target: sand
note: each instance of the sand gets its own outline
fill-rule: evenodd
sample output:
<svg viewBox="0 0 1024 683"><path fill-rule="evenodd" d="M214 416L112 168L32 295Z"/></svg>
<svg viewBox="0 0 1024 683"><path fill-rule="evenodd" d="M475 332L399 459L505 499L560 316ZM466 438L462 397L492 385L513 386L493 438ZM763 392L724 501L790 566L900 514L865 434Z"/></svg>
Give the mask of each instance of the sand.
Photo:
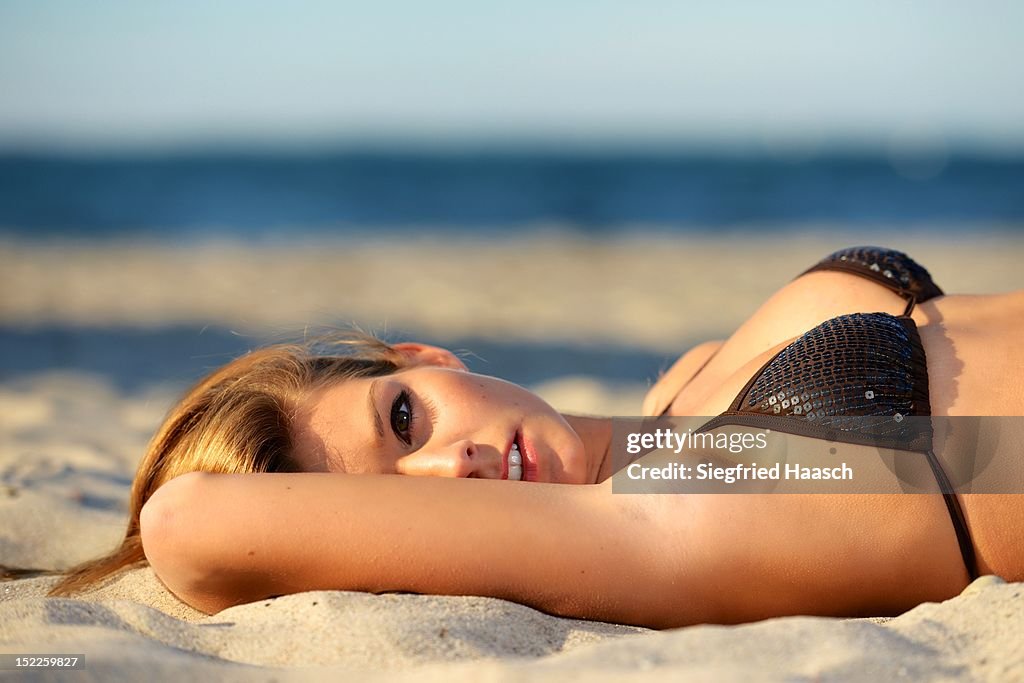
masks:
<svg viewBox="0 0 1024 683"><path fill-rule="evenodd" d="M29 327L50 324L150 327L179 323L221 325L245 333L292 334L307 327L353 321L381 332L396 330L443 340L469 337L521 341L621 344L681 353L680 344L725 334L746 319L769 294L835 249L854 244L879 243L905 250L926 265L949 293L994 293L1024 287L1024 271L1019 267L1024 237L1012 234L961 232L940 241L926 234L877 232L826 237L814 232L774 238L767 228L763 237L744 235L721 239L661 236L593 241L567 235L535 235L497 241L464 240L454 243L427 237L376 237L365 241L256 246L222 242L164 248L146 244L31 244L0 241L0 323Z"/></svg>
<svg viewBox="0 0 1024 683"><path fill-rule="evenodd" d="M445 245L378 239L355 244L256 246L223 243L165 248L147 244L0 243L0 325L13 330L57 326L75 329L214 324L266 335L347 320L441 338L475 337L517 343L557 340L578 345L612 345L679 353L679 341L725 334L771 291L829 250L851 243L884 241L913 252L949 291L984 292L1024 288L1024 240L993 234L938 241L919 234L891 240L807 237L786 242L647 239L592 243L565 234L492 244L480 242ZM740 626L696 626L663 632L553 617L521 605L489 598L316 592L245 605L208 617L177 601L145 567L73 599L45 598L50 576L0 582L0 653L75 652L86 654L87 667L76 680L339 680L592 680L796 681L801 680L1024 680L1024 585L984 576L951 601L922 605L894 619L781 618ZM6 372L0 390L0 565L60 569L110 549L123 532L130 477L146 442L182 385L172 379L127 388L119 377L54 368L37 373ZM635 414L648 378L621 383L568 370L532 387L561 409L608 414ZM63 680L67 674L35 672L34 679Z"/></svg>
<svg viewBox="0 0 1024 683"><path fill-rule="evenodd" d="M37 597L50 581L39 579L6 584L0 603L0 639L4 651L84 652L88 665L80 680L101 681L143 672L148 680L177 680L184 674L262 680L338 679L340 673L362 680L696 680L700 681L885 680L1020 680L1024 675L1024 588L993 577L980 578L959 596L939 604L927 603L891 620L790 617L739 626L698 626L661 632L552 617L517 604L489 598L365 594L339 591L307 593L231 608L213 616L198 618L171 605L148 568L131 572L105 590L75 601Z"/></svg>

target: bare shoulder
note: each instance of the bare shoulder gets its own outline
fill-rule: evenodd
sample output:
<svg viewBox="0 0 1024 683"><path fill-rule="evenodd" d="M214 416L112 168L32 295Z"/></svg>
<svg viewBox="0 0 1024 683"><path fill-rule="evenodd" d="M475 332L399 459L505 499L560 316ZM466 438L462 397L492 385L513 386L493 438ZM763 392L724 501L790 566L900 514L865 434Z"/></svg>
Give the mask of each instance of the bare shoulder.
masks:
<svg viewBox="0 0 1024 683"><path fill-rule="evenodd" d="M725 493L702 495L675 492L632 497L652 499L657 515L674 521L676 593L665 595L666 601L680 601L678 610L690 613L694 622L737 623L777 616L797 614L843 616L897 614L924 601L939 601L956 595L969 581L941 496L889 494L838 495ZM664 454L655 451L639 461L658 467ZM718 458L717 452L701 452L681 457ZM913 581L899 580L895 577L913 577Z"/></svg>
<svg viewBox="0 0 1024 683"><path fill-rule="evenodd" d="M642 415L660 415L676 398L679 394L702 370L724 344L724 340L714 340L699 344L682 355L666 372L661 375L655 385L649 390L643 402Z"/></svg>

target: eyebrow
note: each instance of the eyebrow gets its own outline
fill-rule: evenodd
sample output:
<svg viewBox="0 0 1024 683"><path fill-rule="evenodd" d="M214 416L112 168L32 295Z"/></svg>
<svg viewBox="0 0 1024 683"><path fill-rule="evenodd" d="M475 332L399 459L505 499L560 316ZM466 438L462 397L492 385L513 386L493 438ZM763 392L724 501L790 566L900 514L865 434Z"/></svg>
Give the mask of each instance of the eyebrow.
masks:
<svg viewBox="0 0 1024 683"><path fill-rule="evenodd" d="M383 444L385 433L383 421L380 413L377 407L379 403L378 394L380 379L372 381L368 393L368 408L373 420L377 438L376 442L372 445L376 448L380 448Z"/></svg>

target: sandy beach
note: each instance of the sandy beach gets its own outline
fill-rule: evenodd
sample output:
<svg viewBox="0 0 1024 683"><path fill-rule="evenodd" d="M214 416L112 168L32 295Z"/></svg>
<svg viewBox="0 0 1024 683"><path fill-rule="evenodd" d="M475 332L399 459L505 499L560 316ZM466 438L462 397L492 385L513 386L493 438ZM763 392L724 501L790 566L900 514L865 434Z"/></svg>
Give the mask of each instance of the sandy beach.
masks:
<svg viewBox="0 0 1024 683"><path fill-rule="evenodd" d="M679 354L681 345L728 333L754 311L766 297L828 253L849 245L879 243L903 250L927 266L944 289L959 293L994 293L1024 287L1019 261L1024 242L1019 233L964 232L937 239L932 234L881 230L849 234L824 226L773 240L770 230L721 238L663 235L595 240L569 234L535 234L491 240L376 235L359 240L264 246L217 242L171 247L143 243L26 243L0 240L0 324L34 326L52 323L89 327L108 326L156 327L179 323L224 326L243 333L293 335L309 326L346 324L350 320L378 331L423 334L442 340L469 337L523 342L560 341L578 344L621 344Z"/></svg>
<svg viewBox="0 0 1024 683"><path fill-rule="evenodd" d="M38 242L0 238L0 328L8 341L24 334L57 335L64 340L31 368L5 358L0 383L0 565L58 570L103 553L123 535L130 478L149 438L190 377L177 376L173 357L145 359L127 340L119 350L116 335L216 328L240 335L243 341L280 338L350 322L407 339L487 342L497 355L523 348L535 350L514 363L529 363L547 348L614 350L626 357L669 359L700 340L726 335L772 292L830 251L856 243L883 243L913 254L948 293L989 293L1024 288L1024 239L1011 233L971 233L938 239L923 233L825 235L824 231L773 241L767 233L739 238L645 236L601 241L561 233L449 244L425 238L374 236L359 240L281 245L214 242L171 247L152 243ZM148 568L139 568L74 599L45 598L52 576L0 581L0 653L77 652L87 656L80 680L214 678L222 680L427 680L772 680L1024 680L1024 586L984 576L951 601L924 604L894 619L784 618L735 627L699 626L663 632L555 617L497 599L326 592L308 593L240 606L208 617L175 600ZM562 371L535 373L529 386L561 410L600 414L635 415L652 376L622 377L611 370L580 372L567 363ZM73 341L99 332L113 335L104 352L125 355L110 372L89 371L87 349ZM156 366L144 382L131 382L133 362ZM188 357L190 374L227 359ZM63 674L35 672L33 680L57 680Z"/></svg>

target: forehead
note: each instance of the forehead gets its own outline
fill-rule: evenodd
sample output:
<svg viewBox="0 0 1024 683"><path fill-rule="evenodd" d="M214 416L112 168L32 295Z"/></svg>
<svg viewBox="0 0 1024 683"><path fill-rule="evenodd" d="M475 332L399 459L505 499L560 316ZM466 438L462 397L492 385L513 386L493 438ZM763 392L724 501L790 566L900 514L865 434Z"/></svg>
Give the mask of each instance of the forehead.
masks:
<svg viewBox="0 0 1024 683"><path fill-rule="evenodd" d="M296 412L293 424L293 458L305 472L353 471L353 453L369 453L375 432L368 401L371 386L375 378L355 378L332 383L313 392L303 401Z"/></svg>

